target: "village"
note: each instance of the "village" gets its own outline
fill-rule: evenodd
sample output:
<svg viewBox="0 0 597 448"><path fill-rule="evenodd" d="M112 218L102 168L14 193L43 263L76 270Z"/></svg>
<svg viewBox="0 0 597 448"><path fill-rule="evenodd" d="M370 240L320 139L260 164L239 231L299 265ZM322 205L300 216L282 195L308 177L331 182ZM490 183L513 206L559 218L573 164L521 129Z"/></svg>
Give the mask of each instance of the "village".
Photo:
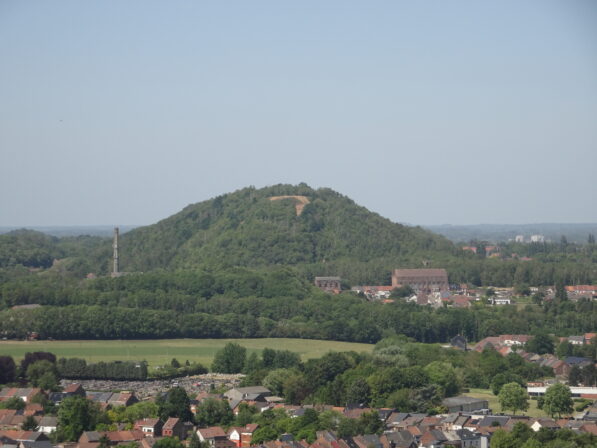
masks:
<svg viewBox="0 0 597 448"><path fill-rule="evenodd" d="M470 308L476 303L484 302L492 306L513 305L517 304L516 299L524 295L528 296L533 295L549 302L556 297L557 286L541 288L537 287L525 287L526 291L519 291L514 287L489 287L485 288L473 287L467 284L451 284L448 280L448 272L444 269L396 269L392 271L391 285L363 285L353 286L349 289L371 301L377 301L388 304L398 300L403 300L420 305L427 305L437 308L443 307ZM584 299L591 300L597 300L597 285L568 285L563 287L568 299L575 301ZM314 283L319 288L332 294L339 294L342 290L342 278L337 277L316 277Z"/></svg>
<svg viewBox="0 0 597 448"><path fill-rule="evenodd" d="M463 337L456 336L445 349L483 352L491 349L505 357L515 352L527 362L550 368L553 372L553 378L543 382L530 382L525 386L528 398L536 400L544 396L552 385L567 384L571 398L585 403L581 410L550 417L533 417L491 409L488 400L463 394L442 400L441 412L434 414L405 412L390 408L372 408L356 403L348 403L344 406L320 405L292 405L263 386L240 387L243 375L204 374L171 380L147 382L84 381L76 382L62 380L60 392L45 391L39 388L6 387L0 391L0 405L9 401L23 401L20 409L0 409L0 447L5 448L103 448L122 445L150 448L164 440L174 439L189 447L233 448L257 446L267 448L418 448L461 447L489 448L494 434L499 430L508 432L523 425L533 431L570 431L574 434L589 434L597 436L597 389L594 377L592 385L570 380L573 370L596 368L592 359L572 356L560 359L552 355L539 355L522 350L532 337L528 335L502 335L486 338L469 348ZM76 442L55 442L53 436L60 427L57 414L46 415L42 404L49 402L59 410L62 403L73 397L80 397L97 405L100 410L121 414L144 403L154 403L179 389L188 394L188 418L141 418L129 423L118 423L104 430L82 431ZM319 414L342 420L356 427L369 419L369 428L375 428L374 432L347 436L333 430L317 430L315 440L299 439L287 432L273 439L259 432L260 424L252 421L240 426L195 424L207 407L219 406L231 413L235 422L250 409L259 417L252 419L263 422L282 416L296 422L317 420ZM561 342L577 346L591 346L597 342L597 333L588 333L583 335L561 338ZM33 419L34 429L22 429Z"/></svg>
<svg viewBox="0 0 597 448"><path fill-rule="evenodd" d="M328 430L318 431L316 440L310 444L304 440L294 440L291 434L284 434L278 440L253 444L253 436L259 428L259 424L247 424L242 427L198 427L179 418L169 418L165 421L155 418L139 419L130 428L123 425L114 431L84 431L76 443L60 443L54 446L50 441L51 434L57 430L57 416L43 416L43 408L39 403L30 403L34 396L44 392L37 388L3 389L0 393L0 401L18 397L26 403L21 411L6 409L0 410L0 445L4 448L51 448L55 446L67 448L93 448L133 444L146 448L152 448L156 442L166 437L175 437L188 445L193 432L206 447L225 448L260 446L270 448L360 448L472 447L479 448L490 447L492 434L499 429L510 431L519 422L537 432L544 428L554 430L569 429L576 433L588 433L597 435L597 408L590 407L571 418L532 418L522 415L493 414L486 401L463 396L444 399L444 403L447 413L434 415L401 412L394 409L372 409L355 406L340 407L324 406L294 406L284 404L264 386L250 387L234 387L223 393L215 393L205 390L193 395L190 408L194 415L206 400L218 400L229 405L235 415L245 406L254 406L262 413L269 411L283 412L293 419L303 417L310 409L318 412L333 411L355 421L373 410L383 427L382 434L366 434L343 438ZM104 409L130 406L140 402L134 392L89 392L77 383L69 383L60 394L51 394L50 398L58 404L67 397L80 396L97 403ZM597 398L597 388L571 388L582 397ZM30 415L37 421L37 431L20 430L21 425ZM528 391L533 394L544 393L545 387L528 386Z"/></svg>

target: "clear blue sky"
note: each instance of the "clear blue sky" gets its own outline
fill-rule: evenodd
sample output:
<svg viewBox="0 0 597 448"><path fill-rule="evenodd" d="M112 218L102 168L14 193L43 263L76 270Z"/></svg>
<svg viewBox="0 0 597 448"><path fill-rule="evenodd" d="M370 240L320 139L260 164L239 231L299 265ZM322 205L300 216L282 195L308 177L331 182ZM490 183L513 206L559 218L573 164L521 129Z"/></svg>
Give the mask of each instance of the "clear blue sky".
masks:
<svg viewBox="0 0 597 448"><path fill-rule="evenodd" d="M332 188L394 221L418 224L530 223L535 222L597 222L597 2L589 0L431 1L92 1L2 0L0 10L0 225L151 224L195 202L243 187L302 182Z"/></svg>

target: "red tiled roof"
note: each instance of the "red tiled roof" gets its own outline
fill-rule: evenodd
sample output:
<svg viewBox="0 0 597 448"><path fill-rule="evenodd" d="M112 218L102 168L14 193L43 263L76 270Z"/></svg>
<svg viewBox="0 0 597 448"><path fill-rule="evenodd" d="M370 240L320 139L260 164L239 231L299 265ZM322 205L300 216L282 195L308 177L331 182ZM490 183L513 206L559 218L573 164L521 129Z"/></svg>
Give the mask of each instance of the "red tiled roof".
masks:
<svg viewBox="0 0 597 448"><path fill-rule="evenodd" d="M249 433L253 433L259 426L258 424L247 424L243 430L241 431L245 434Z"/></svg>
<svg viewBox="0 0 597 448"><path fill-rule="evenodd" d="M144 418L146 419L139 420L135 422L135 426L138 427L154 427L161 421L157 418Z"/></svg>
<svg viewBox="0 0 597 448"><path fill-rule="evenodd" d="M202 428L197 431L201 433L201 434L204 439L209 439L217 437L226 437L226 434L222 428L218 426L214 426L216 427Z"/></svg>
<svg viewBox="0 0 597 448"><path fill-rule="evenodd" d="M145 436L143 432L138 430L131 430L129 431L110 431L105 434L108 439L113 442L122 442L135 441L142 440Z"/></svg>
<svg viewBox="0 0 597 448"><path fill-rule="evenodd" d="M65 387L64 390L65 393L73 393L77 391L81 386L79 383L72 383Z"/></svg>
<svg viewBox="0 0 597 448"><path fill-rule="evenodd" d="M163 427L164 430L173 429L174 427L180 420L179 418L170 417L166 422Z"/></svg>

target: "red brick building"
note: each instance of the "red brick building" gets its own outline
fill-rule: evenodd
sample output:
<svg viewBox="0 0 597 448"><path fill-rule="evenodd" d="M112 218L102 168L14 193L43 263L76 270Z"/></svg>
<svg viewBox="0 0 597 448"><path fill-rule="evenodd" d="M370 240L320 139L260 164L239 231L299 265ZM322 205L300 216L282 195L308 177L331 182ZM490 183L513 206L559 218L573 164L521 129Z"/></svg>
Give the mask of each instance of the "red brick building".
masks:
<svg viewBox="0 0 597 448"><path fill-rule="evenodd" d="M416 292L437 292L450 290L449 289L448 277L446 269L395 269L392 274L392 287L395 288L408 285Z"/></svg>

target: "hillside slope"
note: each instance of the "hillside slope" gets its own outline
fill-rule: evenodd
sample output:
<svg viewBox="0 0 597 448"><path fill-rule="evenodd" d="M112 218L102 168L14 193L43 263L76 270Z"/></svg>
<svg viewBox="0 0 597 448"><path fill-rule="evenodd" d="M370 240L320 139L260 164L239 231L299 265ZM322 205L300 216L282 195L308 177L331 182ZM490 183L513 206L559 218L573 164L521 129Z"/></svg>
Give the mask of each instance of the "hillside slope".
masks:
<svg viewBox="0 0 597 448"><path fill-rule="evenodd" d="M351 275L339 266L369 265L388 265L384 276L388 276L390 267L402 263L421 265L424 260L451 258L455 248L447 239L417 227L409 227L394 223L356 204L352 200L329 189L314 189L302 184L297 186L279 185L258 189L250 187L206 201L188 206L178 213L153 225L134 229L121 238L121 264L124 271L146 271L157 269L204 267L216 268L234 266L260 267L274 265L293 265L317 272L327 271L366 279L371 277ZM109 260L110 250L105 246L100 257ZM271 199L280 196L299 196L309 199L283 198Z"/></svg>

